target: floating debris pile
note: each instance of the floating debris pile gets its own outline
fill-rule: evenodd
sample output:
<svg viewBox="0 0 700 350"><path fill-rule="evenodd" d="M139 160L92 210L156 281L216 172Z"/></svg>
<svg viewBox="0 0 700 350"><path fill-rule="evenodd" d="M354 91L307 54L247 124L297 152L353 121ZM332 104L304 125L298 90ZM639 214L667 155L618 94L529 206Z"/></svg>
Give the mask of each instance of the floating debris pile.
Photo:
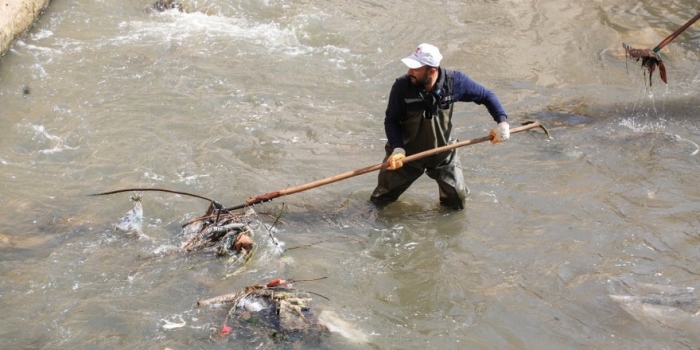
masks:
<svg viewBox="0 0 700 350"><path fill-rule="evenodd" d="M319 335L328 332L328 328L318 321L317 315L310 306L312 301L311 292L296 290L291 284L298 281L291 280L274 279L265 284L255 284L247 286L239 292L198 301L196 306L220 305L218 304L232 305L222 325L217 331L215 336L221 339L231 334L234 329L238 330L245 329L249 331L268 333L274 338L283 339L292 335Z"/></svg>
<svg viewBox="0 0 700 350"><path fill-rule="evenodd" d="M229 256L233 255L242 256L247 256L252 253L254 246L252 224L257 221L255 212L250 208L244 212L234 212L222 210L222 206L215 202L212 202L204 216L193 220L187 223L183 227L183 231L187 241L182 245L182 249L189 251L199 250L212 251L221 256Z"/></svg>
<svg viewBox="0 0 700 350"><path fill-rule="evenodd" d="M135 192L129 199L134 202L133 207L115 226L116 230L125 232L130 235L137 234L141 238L153 240L142 232L142 226L144 220L142 198L138 192L145 191L152 191L165 192L185 195L207 200L210 204L204 215L196 218L182 225L182 238L184 243L159 249L157 253L178 251L187 253L196 252L212 253L220 257L228 257L227 265L238 265L237 270L226 276L229 277L238 273L243 264L249 261L264 237L255 237L255 232L262 228L267 231L267 236L275 253L282 253L283 243L278 241L273 234L273 228L279 220L280 213L272 225L267 225L262 222L256 212L250 207L235 211L207 198L188 193L163 189L126 189L96 194L91 196L106 195L131 191Z"/></svg>
<svg viewBox="0 0 700 350"><path fill-rule="evenodd" d="M198 301L197 307L228 305L229 310L221 326L212 331L212 340L224 340L230 336L238 340L248 337L256 338L267 345L280 342L323 341L325 335L336 333L352 343L368 343L368 335L330 310L317 311L311 307L314 295L329 300L324 296L313 292L298 290L293 287L293 283L313 281L327 278L323 277L318 279L296 280L273 279L264 284L247 285L243 290L233 293ZM263 237L256 237L256 231L262 228L267 230L267 236L274 247L275 252L282 253L283 244L274 237L272 229L280 220L281 212L276 216L273 224L267 225L262 222L257 214L250 206L240 210L227 208L215 201L196 195L161 189L125 189L93 195L105 195L130 191L156 191L183 194L209 200L210 204L204 215L191 220L182 226L184 244L171 247L180 252L201 252L230 257L227 263L236 265L236 270L225 277L238 274L245 263L249 261L261 243ZM142 197L136 193L129 198L134 202L134 207L116 225L120 230L128 232L140 232L143 221ZM166 323L161 326L165 331L183 327L187 324L181 317L177 320L162 320ZM328 239L313 243L288 249L311 247ZM336 238L353 239L349 237L341 236Z"/></svg>

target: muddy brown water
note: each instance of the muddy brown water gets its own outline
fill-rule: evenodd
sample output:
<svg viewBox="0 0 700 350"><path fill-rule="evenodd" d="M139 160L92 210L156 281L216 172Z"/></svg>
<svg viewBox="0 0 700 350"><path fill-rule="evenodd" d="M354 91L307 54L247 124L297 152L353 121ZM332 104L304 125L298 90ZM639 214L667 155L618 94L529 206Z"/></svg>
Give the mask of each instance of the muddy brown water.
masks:
<svg viewBox="0 0 700 350"><path fill-rule="evenodd" d="M650 49L697 12L696 1L487 1L424 3L396 1L185 1L195 13L148 13L147 2L55 1L27 36L16 42L0 63L0 342L7 349L205 349L279 347L321 348L644 349L700 347L693 310L673 308L674 300L659 302L656 309L623 301L653 299L609 296L635 294L635 284L689 289L700 287L700 217L698 93L700 89L700 28L697 23L663 50L670 83L665 86L656 75L650 89L637 62L625 62L621 42ZM471 192L464 211L454 212L439 208L436 185L426 177L419 180L398 202L377 213L367 202L377 174L364 175L276 200L259 208L259 212L284 213L273 234L287 247L312 245L277 255L262 233L258 255L234 277L225 260L204 254L167 253L182 243L180 225L206 211L206 201L167 193L143 192L144 232L154 240L145 241L114 231L114 225L131 206L128 193L104 197L86 197L91 193L130 187L164 188L195 193L232 206L250 197L379 163L384 151L383 115L390 85L405 69L399 60L424 41L442 48L445 67L460 69L498 94L514 124L535 118L551 128L552 140L539 131L518 134L505 144L468 146L459 152ZM195 308L195 301L234 292L247 285L275 278L308 278L329 277L299 286L331 299L315 298L314 307L331 311L366 335L366 342L353 342L339 335L275 343L258 334L239 332L220 342L211 342L210 331L220 326L227 309ZM494 124L482 106L459 104L455 111L455 136L462 140L484 136ZM170 330L162 326L183 321L187 325ZM697 305L686 292L682 305Z"/></svg>

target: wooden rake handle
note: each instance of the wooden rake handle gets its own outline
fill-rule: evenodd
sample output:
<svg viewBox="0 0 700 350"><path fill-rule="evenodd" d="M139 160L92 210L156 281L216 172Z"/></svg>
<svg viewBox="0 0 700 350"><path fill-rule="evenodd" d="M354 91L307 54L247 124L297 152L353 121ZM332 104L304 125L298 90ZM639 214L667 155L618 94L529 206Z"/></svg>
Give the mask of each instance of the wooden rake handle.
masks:
<svg viewBox="0 0 700 350"><path fill-rule="evenodd" d="M673 40L689 27L691 25L699 19L700 19L700 13L696 15L683 25L671 34L655 47L652 51L656 53L662 48Z"/></svg>
<svg viewBox="0 0 700 350"><path fill-rule="evenodd" d="M384 163L378 164L354 170L302 185L296 186L250 198L246 203L223 209L225 211L229 211L243 208L255 204L266 202L278 197L289 195L343 180L360 175L382 169L387 167L388 163ZM429 156L441 153L462 147L493 140L493 136L490 135L482 137L468 140L436 148L408 156L402 159L403 164L409 162ZM538 122L532 122L522 126L510 129L511 134L522 132L537 127L542 127L548 135L548 131Z"/></svg>

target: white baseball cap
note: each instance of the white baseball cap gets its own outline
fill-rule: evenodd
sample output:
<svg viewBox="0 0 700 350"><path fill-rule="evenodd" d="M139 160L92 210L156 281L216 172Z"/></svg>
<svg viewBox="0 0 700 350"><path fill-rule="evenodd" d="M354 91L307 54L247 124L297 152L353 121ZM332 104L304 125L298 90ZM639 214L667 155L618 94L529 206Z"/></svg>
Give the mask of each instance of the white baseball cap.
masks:
<svg viewBox="0 0 700 350"><path fill-rule="evenodd" d="M424 66L439 67L441 61L443 57L440 53L439 49L431 44L423 43L418 46L411 55L402 59L402 62L407 66L412 69L416 69Z"/></svg>

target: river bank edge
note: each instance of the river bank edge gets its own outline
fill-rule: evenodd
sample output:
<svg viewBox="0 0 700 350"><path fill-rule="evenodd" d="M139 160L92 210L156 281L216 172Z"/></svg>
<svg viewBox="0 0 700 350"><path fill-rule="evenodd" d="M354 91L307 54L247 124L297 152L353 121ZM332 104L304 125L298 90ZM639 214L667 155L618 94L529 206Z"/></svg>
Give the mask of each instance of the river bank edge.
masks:
<svg viewBox="0 0 700 350"><path fill-rule="evenodd" d="M16 39L26 32L31 29L36 19L40 17L49 5L50 0L0 0L0 5L3 9L0 12L0 62L5 54L10 48Z"/></svg>

